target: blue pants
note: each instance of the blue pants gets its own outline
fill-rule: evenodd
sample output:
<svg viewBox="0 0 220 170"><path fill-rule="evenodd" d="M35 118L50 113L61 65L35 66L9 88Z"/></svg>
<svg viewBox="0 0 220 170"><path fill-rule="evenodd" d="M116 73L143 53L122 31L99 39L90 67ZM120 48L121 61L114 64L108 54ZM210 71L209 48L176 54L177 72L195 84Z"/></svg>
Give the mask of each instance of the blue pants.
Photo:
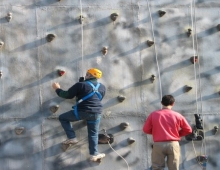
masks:
<svg viewBox="0 0 220 170"><path fill-rule="evenodd" d="M98 154L98 135L100 122L101 114L95 113L95 114L83 112L78 111L78 115L81 121L82 120L87 120L88 139L89 145L89 149L90 155L94 155ZM69 111L64 113L59 116L59 120L68 138L71 139L76 137L75 133L70 122L79 121L75 116L73 110L71 110Z"/></svg>

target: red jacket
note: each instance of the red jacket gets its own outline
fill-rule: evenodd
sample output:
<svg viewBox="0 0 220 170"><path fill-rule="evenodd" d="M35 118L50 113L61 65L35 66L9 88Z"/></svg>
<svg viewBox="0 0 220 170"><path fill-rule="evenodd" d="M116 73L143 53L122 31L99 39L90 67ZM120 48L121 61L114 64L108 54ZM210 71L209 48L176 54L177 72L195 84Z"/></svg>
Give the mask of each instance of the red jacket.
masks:
<svg viewBox="0 0 220 170"><path fill-rule="evenodd" d="M183 116L179 113L169 109L160 109L162 110L155 111L150 114L145 123L143 127L143 131L148 134L152 134L154 142L173 141L179 141L181 136L185 136L193 132L191 127Z"/></svg>

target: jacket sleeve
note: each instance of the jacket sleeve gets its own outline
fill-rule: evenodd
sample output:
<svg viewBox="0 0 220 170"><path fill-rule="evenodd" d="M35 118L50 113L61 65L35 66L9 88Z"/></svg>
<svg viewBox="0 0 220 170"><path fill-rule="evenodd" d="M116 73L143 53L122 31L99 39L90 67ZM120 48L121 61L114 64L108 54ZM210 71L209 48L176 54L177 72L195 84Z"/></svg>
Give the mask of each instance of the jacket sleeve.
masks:
<svg viewBox="0 0 220 170"><path fill-rule="evenodd" d="M147 117L149 118L147 118L145 123L143 127L143 132L147 134L152 134L152 116L151 115Z"/></svg>
<svg viewBox="0 0 220 170"><path fill-rule="evenodd" d="M180 128L181 128L179 132L180 137L183 136L185 136L192 133L192 129L190 125L188 123L184 117L183 117L180 124Z"/></svg>
<svg viewBox="0 0 220 170"><path fill-rule="evenodd" d="M78 92L77 87L78 89L77 84L76 84L74 85L66 91L61 89L57 89L56 92L59 97L67 99L71 99L75 97L77 94L77 90Z"/></svg>

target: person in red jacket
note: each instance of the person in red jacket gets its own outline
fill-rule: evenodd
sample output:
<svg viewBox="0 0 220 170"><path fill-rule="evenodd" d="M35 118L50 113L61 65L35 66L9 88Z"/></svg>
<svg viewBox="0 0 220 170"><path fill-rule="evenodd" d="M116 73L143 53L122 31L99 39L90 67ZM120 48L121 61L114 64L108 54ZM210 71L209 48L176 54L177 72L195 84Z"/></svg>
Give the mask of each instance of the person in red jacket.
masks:
<svg viewBox="0 0 220 170"><path fill-rule="evenodd" d="M192 129L191 127L183 116L179 113L172 110L171 110L174 105L175 100L173 96L171 95L165 95L162 99L161 103L163 106L163 108L159 110L152 112L148 117L143 127L143 132L147 134L151 134L153 136L153 140L154 142L151 156L152 166L152 170L163 170L165 166L165 158L167 158L167 165L169 170L179 170L180 150L179 142L182 136L185 136L192 133Z"/></svg>

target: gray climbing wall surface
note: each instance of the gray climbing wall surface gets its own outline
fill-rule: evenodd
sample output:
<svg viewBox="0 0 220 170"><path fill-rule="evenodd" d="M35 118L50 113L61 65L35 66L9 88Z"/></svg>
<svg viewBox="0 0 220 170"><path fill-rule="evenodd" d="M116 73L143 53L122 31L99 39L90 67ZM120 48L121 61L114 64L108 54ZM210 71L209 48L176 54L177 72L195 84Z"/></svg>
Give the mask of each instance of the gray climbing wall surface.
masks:
<svg viewBox="0 0 220 170"><path fill-rule="evenodd" d="M126 162L115 153L123 156L131 170L149 170L151 166L150 160L152 140L151 136L144 135L141 129L146 118L151 111L161 108L160 103L161 96L165 94L172 94L176 99L175 110L183 114L191 125L195 126L194 114L199 114L203 120L204 136L203 140L190 141L183 137L180 143L182 152L180 170L192 170L199 169L220 170L220 138L218 130L219 122L220 98L219 94L220 52L220 0L188 0L184 1L170 0L75 0L0 0L0 130L0 170L103 170L115 169L120 170L128 169ZM114 134L113 151L108 144L99 145L100 152L106 153L106 158L99 164L88 161L87 132L84 122L72 123L80 142L75 146L65 148L60 144L66 137L57 119L60 114L70 109L75 101L58 98L51 86L53 82L60 82L62 89L68 89L73 83L77 82L79 77L84 75L89 67L96 67L102 70L104 76L100 81L106 85L107 89L106 96L103 101L104 108L100 131L104 129L110 134ZM123 130L120 126L124 122L128 122L129 126ZM124 101L119 101L118 96L126 97ZM58 70L65 71L65 75L59 75ZM107 54L102 53L103 47L107 48ZM201 159L197 161L197 157L201 158L208 157L208 161ZM135 139L135 143L128 143L131 138ZM111 14L117 14L110 18ZM83 19L79 20L82 14Z"/></svg>

